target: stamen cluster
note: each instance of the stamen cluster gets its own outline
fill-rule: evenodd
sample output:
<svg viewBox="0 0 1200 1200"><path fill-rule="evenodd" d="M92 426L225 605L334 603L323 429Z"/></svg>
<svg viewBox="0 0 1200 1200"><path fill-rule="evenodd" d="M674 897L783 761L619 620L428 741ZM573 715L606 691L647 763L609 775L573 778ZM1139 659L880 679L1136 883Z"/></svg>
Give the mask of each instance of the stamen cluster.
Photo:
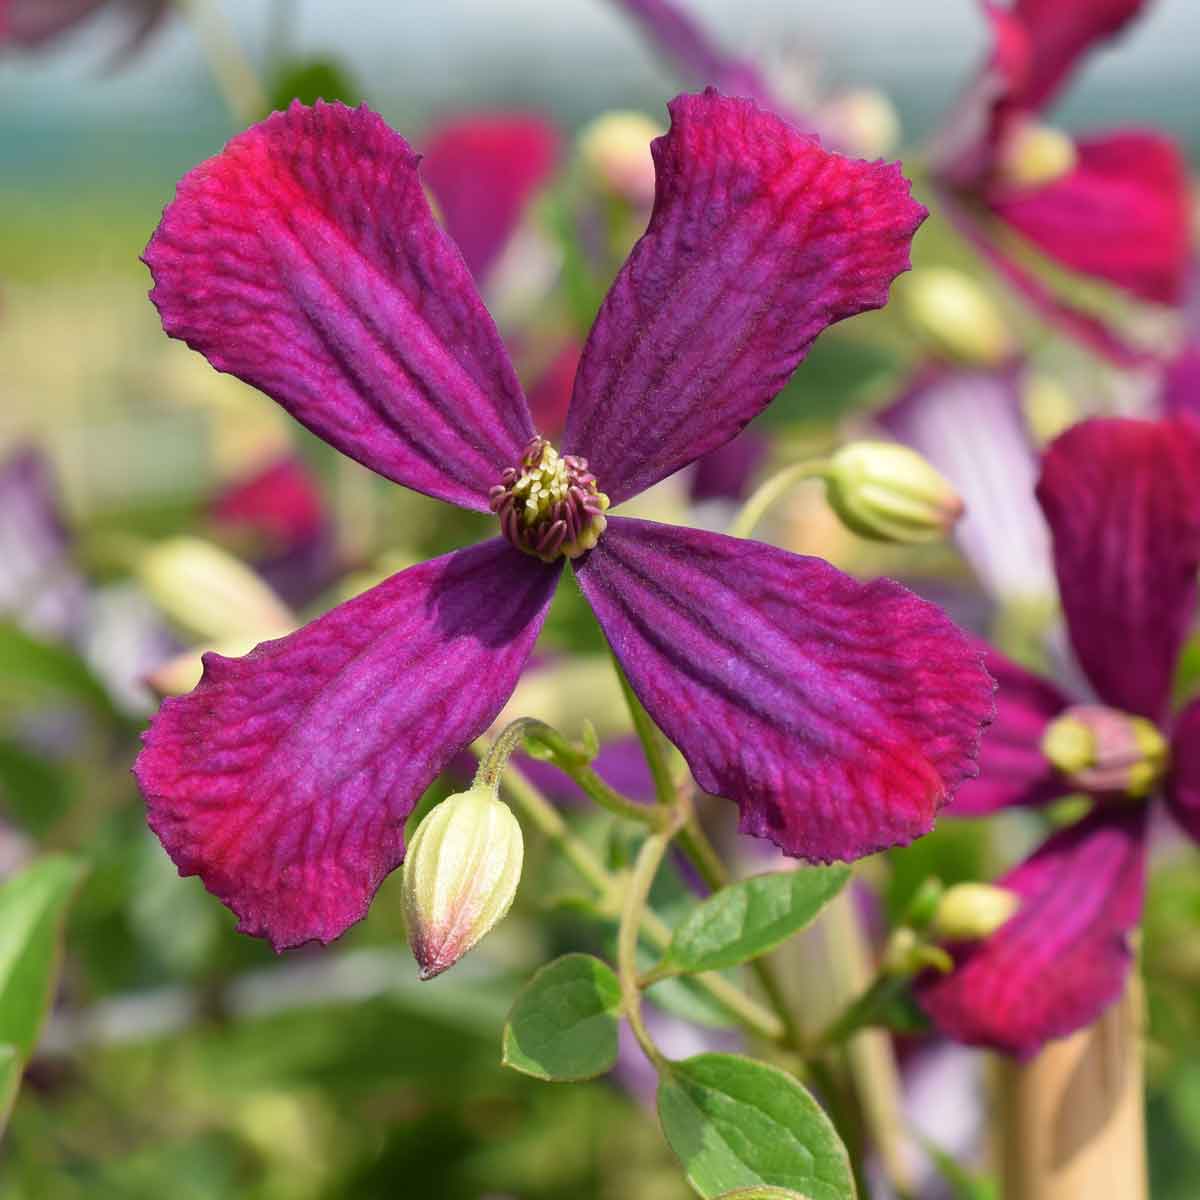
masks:
<svg viewBox="0 0 1200 1200"><path fill-rule="evenodd" d="M507 469L490 493L489 506L499 519L504 535L515 548L550 563L561 557L576 558L594 547L605 528L609 498L599 490L585 458L559 454L545 438L533 437L518 465Z"/></svg>

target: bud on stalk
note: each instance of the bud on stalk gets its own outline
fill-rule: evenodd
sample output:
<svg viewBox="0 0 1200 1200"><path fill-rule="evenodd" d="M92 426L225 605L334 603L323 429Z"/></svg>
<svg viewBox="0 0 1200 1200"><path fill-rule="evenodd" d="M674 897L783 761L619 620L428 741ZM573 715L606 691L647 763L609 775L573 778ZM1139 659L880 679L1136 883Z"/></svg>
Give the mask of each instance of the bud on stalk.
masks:
<svg viewBox="0 0 1200 1200"><path fill-rule="evenodd" d="M913 331L942 356L969 365L997 367L1015 352L1015 344L1001 313L986 291L967 275L953 268L929 267L913 271L898 292L902 312Z"/></svg>
<svg viewBox="0 0 1200 1200"><path fill-rule="evenodd" d="M991 936L1015 914L1020 906L1020 896L1009 889L983 883L960 883L949 888L940 899L929 928L931 934L941 940L952 942L977 941Z"/></svg>
<svg viewBox="0 0 1200 1200"><path fill-rule="evenodd" d="M899 444L883 442L857 442L843 447L832 456L825 474L828 502L848 529L871 540L912 543L940 540L947 535L964 511L964 504L949 482L916 452Z"/></svg>
<svg viewBox="0 0 1200 1200"><path fill-rule="evenodd" d="M517 818L488 785L477 785L438 804L420 823L408 849L404 870L402 892L410 944L424 981L450 968L500 922L511 906L519 884L523 861L523 837Z"/></svg>

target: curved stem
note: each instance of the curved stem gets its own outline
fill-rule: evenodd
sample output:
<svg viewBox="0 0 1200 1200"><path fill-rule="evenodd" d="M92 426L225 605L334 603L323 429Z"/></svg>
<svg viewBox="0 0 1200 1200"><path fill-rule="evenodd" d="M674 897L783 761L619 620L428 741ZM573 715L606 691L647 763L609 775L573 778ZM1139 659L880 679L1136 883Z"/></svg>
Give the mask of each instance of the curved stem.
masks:
<svg viewBox="0 0 1200 1200"><path fill-rule="evenodd" d="M643 1052L660 1071L666 1066L666 1059L655 1045L641 1017L641 991L639 987L637 965L637 947L650 889L670 843L672 830L650 835L642 845L627 884L618 933L617 952L617 968L624 1014Z"/></svg>
<svg viewBox="0 0 1200 1200"><path fill-rule="evenodd" d="M549 840L581 877L596 890L601 909L614 913L618 910L619 880L608 871L589 846L574 835L556 808L518 771L510 767L503 772L502 781L508 796L527 819ZM784 1037L784 1026L777 1016L717 973L692 976L693 981L734 1018L751 1034L776 1043ZM672 940L672 931L652 910L644 909L641 920L642 934L660 951L665 950Z"/></svg>
<svg viewBox="0 0 1200 1200"><path fill-rule="evenodd" d="M748 537L771 506L800 481L822 477L829 466L828 460L817 459L794 464L783 469L763 482L745 503L728 530L730 536L741 538Z"/></svg>
<svg viewBox="0 0 1200 1200"><path fill-rule="evenodd" d="M676 800L676 789L663 750L662 736L636 695L618 661L613 654L613 664L654 783L656 795L659 805L665 808L675 805Z"/></svg>

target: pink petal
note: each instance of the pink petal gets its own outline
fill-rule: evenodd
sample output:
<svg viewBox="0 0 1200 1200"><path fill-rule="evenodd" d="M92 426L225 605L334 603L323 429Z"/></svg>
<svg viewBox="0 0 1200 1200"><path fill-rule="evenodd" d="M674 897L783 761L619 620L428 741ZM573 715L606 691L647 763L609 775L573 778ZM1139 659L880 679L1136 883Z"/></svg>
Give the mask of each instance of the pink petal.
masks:
<svg viewBox="0 0 1200 1200"><path fill-rule="evenodd" d="M581 353L581 345L573 338L566 340L530 386L528 400L536 430L553 442L559 439L565 424L573 385Z"/></svg>
<svg viewBox="0 0 1200 1200"><path fill-rule="evenodd" d="M289 454L276 459L228 484L214 498L209 507L210 516L220 524L262 535L283 547L313 537L326 522L325 506L317 482L299 456Z"/></svg>
<svg viewBox="0 0 1200 1200"><path fill-rule="evenodd" d="M1045 456L1037 495L1053 532L1055 565L1071 640L1080 663L1103 703L1157 720L1162 718L1180 648L1193 614L1200 557L1200 431L1185 421L1091 420L1072 427L1052 443Z"/></svg>
<svg viewBox="0 0 1200 1200"><path fill-rule="evenodd" d="M1128 935L1140 920L1144 894L1146 808L1100 812L1053 836L1031 858L997 882L1023 897L1018 913L986 941L955 947L956 969L948 975L926 975L917 985L920 1002L943 1034L957 1040L1028 1057L1052 1039L1063 1037L1093 1022L1121 993L1132 961Z"/></svg>
<svg viewBox="0 0 1200 1200"><path fill-rule="evenodd" d="M147 803L149 821L184 876L194 874L238 915L240 931L268 937L277 949L333 939L363 916L380 881L404 858L403 824L424 789L459 750L488 727L510 695L540 629L559 573L495 540L406 570L283 639L262 644L244 659L205 655L205 676L192 694L165 703L148 731L134 770Z"/></svg>
<svg viewBox="0 0 1200 1200"><path fill-rule="evenodd" d="M234 374L270 395L318 436L388 478L465 507L486 511L488 491L505 468L516 462L532 434L528 411L506 352L458 251L434 221L416 172L417 156L374 112L322 103L311 109L295 104L233 139L221 154L193 170L182 181L145 253L165 330L204 354L216 369Z"/></svg>
<svg viewBox="0 0 1200 1200"><path fill-rule="evenodd" d="M439 125L425 140L422 173L435 198L446 230L458 245L476 280L482 281L516 229L532 197L549 178L557 158L560 139L552 124L536 115L516 113L481 113L462 116Z"/></svg>
<svg viewBox="0 0 1200 1200"><path fill-rule="evenodd" d="M1193 700L1176 719L1171 739L1170 768L1165 790L1169 808L1178 823L1196 840L1200 842L1200 700Z"/></svg>
<svg viewBox="0 0 1200 1200"><path fill-rule="evenodd" d="M569 412L564 448L586 458L601 487L616 504L730 440L779 392L819 332L833 322L885 303L890 282L909 265L910 240L925 214L896 165L872 164L833 155L751 101L725 98L711 90L671 102L672 129L652 144L657 173L656 199L648 230L635 247L602 306L585 347Z"/></svg>
<svg viewBox="0 0 1200 1200"><path fill-rule="evenodd" d="M1200 421L1200 341L1188 345L1170 362L1164 372L1161 401L1163 412L1169 416L1184 416Z"/></svg>
<svg viewBox="0 0 1200 1200"><path fill-rule="evenodd" d="M632 685L652 717L684 754L699 785L739 804L742 831L769 838L789 854L817 861L854 858L922 835L959 784L975 774L980 734L992 711L992 685L975 650L940 611L889 580L862 585L819 559L800 557L751 541L614 516L596 549L576 569L577 577Z"/></svg>
<svg viewBox="0 0 1200 1200"><path fill-rule="evenodd" d="M1012 103L1028 109L1038 109L1045 106L1066 80L1080 56L1098 43L1119 33L1145 6L1146 0L1017 0L1011 15L1025 26L1030 39L1031 57L1023 85L1011 94Z"/></svg>
<svg viewBox="0 0 1200 1200"><path fill-rule="evenodd" d="M1046 679L1033 674L990 647L981 646L986 667L997 683L996 717L983 739L977 778L967 781L956 794L949 812L957 816L976 816L1014 805L1037 806L1070 793L1073 789L1050 764L1040 748L1047 725L1073 702L1069 697Z"/></svg>
<svg viewBox="0 0 1200 1200"><path fill-rule="evenodd" d="M1047 254L1070 269L1111 282L1151 302L1177 304L1182 300L1190 263L1190 185L1185 161L1175 143L1160 135L1128 131L1078 142L1078 163L1072 172L1054 182L1032 190L994 192L988 199L993 211Z"/></svg>

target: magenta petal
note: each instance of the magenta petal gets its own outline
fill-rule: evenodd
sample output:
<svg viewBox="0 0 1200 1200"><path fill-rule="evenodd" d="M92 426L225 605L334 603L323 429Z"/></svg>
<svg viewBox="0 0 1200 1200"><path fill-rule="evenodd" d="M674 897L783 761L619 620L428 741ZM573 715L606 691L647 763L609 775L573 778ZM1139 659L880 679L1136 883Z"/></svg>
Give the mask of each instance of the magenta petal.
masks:
<svg viewBox="0 0 1200 1200"><path fill-rule="evenodd" d="M152 826L184 876L194 874L240 917L239 930L268 937L277 949L335 938L362 916L382 879L403 860L403 824L423 790L459 750L489 726L511 693L540 629L559 573L495 540L404 571L283 639L265 643L241 660L206 654L204 679L192 694L165 703L148 731L135 770Z"/></svg>
<svg viewBox="0 0 1200 1200"><path fill-rule="evenodd" d="M1148 301L1173 304L1181 301L1190 266L1190 186L1186 164L1176 144L1161 135L1128 131L1079 142L1077 167L1061 179L1036 189L993 194L988 203L995 213L1052 258L1073 270L1111 282Z"/></svg>
<svg viewBox="0 0 1200 1200"><path fill-rule="evenodd" d="M1162 411L1169 416L1184 416L1200 421L1200 341L1187 345L1168 365L1164 372L1161 399Z"/></svg>
<svg viewBox="0 0 1200 1200"><path fill-rule="evenodd" d="M652 144L657 173L656 201L648 230L632 251L601 308L585 347L568 416L564 449L586 457L601 486L616 504L730 440L778 393L819 332L833 322L885 303L890 282L909 265L910 240L925 214L896 165L873 164L834 155L750 101L723 97L711 90L671 102L672 129Z"/></svg>
<svg viewBox="0 0 1200 1200"><path fill-rule="evenodd" d="M417 157L405 141L369 110L322 103L311 109L296 103L231 140L223 152L185 175L144 255L156 282L152 294L167 332L204 354L216 369L229 372L266 392L322 439L387 477L438 498L481 511L501 472L517 460L533 432L515 372L460 254L433 219L416 171Z"/></svg>
<svg viewBox="0 0 1200 1200"><path fill-rule="evenodd" d="M817 861L854 858L923 835L957 786L974 774L981 730L992 713L992 685L976 651L940 611L889 580L862 585L819 559L800 557L750 540L614 517L596 549L575 569L579 580L632 686L652 717L684 754L699 785L739 804L742 831L769 838L789 854Z"/></svg>
<svg viewBox="0 0 1200 1200"><path fill-rule="evenodd" d="M515 113L482 113L459 117L438 126L425 140L421 172L435 197L446 229L459 247L476 280L482 281L518 226L530 200L552 173L558 150L558 133L547 121L534 115Z"/></svg>
<svg viewBox="0 0 1200 1200"><path fill-rule="evenodd" d="M926 975L917 986L920 1002L943 1034L965 1043L991 1047L1026 1058L1052 1039L1065 1036L1093 1022L1121 993L1132 961L1128 935L1140 919L1144 897L1146 809L1103 811L1051 837L1032 857L997 882L1022 896L1019 912L986 941L955 947L956 970L947 975Z"/></svg>
<svg viewBox="0 0 1200 1200"><path fill-rule="evenodd" d="M1073 700L1048 681L1026 670L990 647L982 647L984 663L997 684L995 719L984 737L980 755L978 777L966 782L956 794L949 810L955 816L976 816L1014 805L1034 806L1044 804L1073 790L1042 754L1041 741L1048 724L1071 704Z"/></svg>
<svg viewBox="0 0 1200 1200"><path fill-rule="evenodd" d="M1200 557L1200 432L1187 422L1096 419L1076 425L1056 439L1046 451L1037 495L1052 529L1056 571L1072 644L1080 663L1103 703L1157 720L1163 716L1178 654L1193 614Z"/></svg>
<svg viewBox="0 0 1200 1200"><path fill-rule="evenodd" d="M1178 715L1172 732L1170 756L1170 770L1165 791L1169 808L1178 823L1196 840L1200 843L1200 700L1194 700Z"/></svg>
<svg viewBox="0 0 1200 1200"><path fill-rule="evenodd" d="M1017 0L1011 15L1025 26L1030 40L1031 57L1022 86L1012 93L1009 100L1023 108L1038 109L1048 102L1068 76L1080 55L1099 42L1120 32L1145 6L1146 0Z"/></svg>

